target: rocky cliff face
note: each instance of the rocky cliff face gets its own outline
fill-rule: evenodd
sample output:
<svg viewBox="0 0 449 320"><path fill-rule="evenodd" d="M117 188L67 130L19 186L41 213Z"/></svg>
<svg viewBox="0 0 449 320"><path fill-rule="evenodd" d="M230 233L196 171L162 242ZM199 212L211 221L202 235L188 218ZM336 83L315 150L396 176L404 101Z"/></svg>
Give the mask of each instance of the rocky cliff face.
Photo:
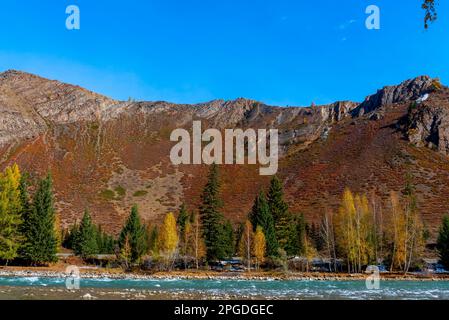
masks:
<svg viewBox="0 0 449 320"><path fill-rule="evenodd" d="M54 177L58 210L65 226L79 220L85 207L90 208L95 220L108 230L117 232L133 204L138 204L143 218L149 221L160 221L167 211L174 211L184 201L191 210L197 207L201 190L205 182L207 166L199 165L173 166L168 158L173 143L169 141L171 131L176 128L191 128L193 120L201 120L204 128L279 128L282 157L279 164L279 175L285 182L286 197L293 212L303 212L310 220L318 219L324 210L337 210L344 187L349 187L356 192L373 192L386 199L391 190L401 190L407 172L413 171L419 192L418 201L426 222L431 226L436 225L441 215L449 211L446 198L449 193L449 159L420 146L429 146L445 154L449 153L448 118L448 89L443 87L435 91L435 81L427 77L419 77L396 86L386 87L369 97L362 104L346 101L322 106L281 108L242 98L231 101L218 100L193 105L152 102L117 101L74 86L16 71L8 71L0 74L0 162L3 167L16 162L34 178L51 169ZM223 213L235 222L243 220L250 209L255 195L268 184L269 177L260 177L257 166L222 165L221 169ZM404 140L404 132L412 143Z"/></svg>
<svg viewBox="0 0 449 320"><path fill-rule="evenodd" d="M447 88L438 87L438 89L434 88L426 97L425 101L420 101L410 104L406 121L406 134L409 140L415 145L420 147L425 146L429 148L434 149L445 155L449 155L449 92Z"/></svg>
<svg viewBox="0 0 449 320"><path fill-rule="evenodd" d="M368 96L363 103L362 103L354 110L353 115L359 116L373 111L384 106L400 103L416 101L420 97L427 93L432 89L434 80L427 76L420 76L403 82L399 85L395 86L387 86L379 90L376 94Z"/></svg>

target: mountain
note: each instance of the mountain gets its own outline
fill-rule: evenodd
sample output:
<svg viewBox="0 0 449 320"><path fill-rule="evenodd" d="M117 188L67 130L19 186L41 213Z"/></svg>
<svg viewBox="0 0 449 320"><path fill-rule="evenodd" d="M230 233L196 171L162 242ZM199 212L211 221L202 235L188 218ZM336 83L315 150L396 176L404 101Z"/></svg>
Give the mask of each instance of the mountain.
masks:
<svg viewBox="0 0 449 320"><path fill-rule="evenodd" d="M407 173L412 174L416 187L418 204L426 225L434 234L442 215L449 212L449 157L449 89L441 85L438 80L423 76L383 88L360 103L344 101L322 106L277 108L257 101L240 98L232 101L216 100L195 105L175 104L161 101L151 102L117 101L82 88L13 70L0 74L0 162L2 168L16 162L35 179L51 169L55 183L57 207L65 226L79 220L85 207L90 208L94 220L108 230L117 232L134 203L138 204L142 215L146 221L159 222L167 211L175 211L183 201L193 210L197 206L208 168L204 165L172 165L169 156L173 144L168 137L175 128L191 129L193 120L201 120L203 128L279 128L280 158L278 175L284 180L286 196L292 211L304 213L309 220L317 220L325 210L336 210L345 186L356 192L375 193L386 201L391 190L402 191ZM259 174L257 165L222 165L221 169L223 212L235 222L243 220L260 188L267 186L270 178Z"/></svg>

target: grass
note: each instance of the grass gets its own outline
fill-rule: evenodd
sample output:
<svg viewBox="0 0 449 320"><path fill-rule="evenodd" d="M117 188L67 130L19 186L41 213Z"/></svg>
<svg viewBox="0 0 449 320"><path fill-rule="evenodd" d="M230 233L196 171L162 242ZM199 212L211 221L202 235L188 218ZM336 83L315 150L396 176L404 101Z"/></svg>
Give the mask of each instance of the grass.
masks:
<svg viewBox="0 0 449 320"><path fill-rule="evenodd" d="M116 187L114 188L116 189L114 189L116 193L117 193L119 197L124 197L126 194L126 189L124 188L120 185Z"/></svg>
<svg viewBox="0 0 449 320"><path fill-rule="evenodd" d="M144 190L140 190L136 191L133 195L135 197L139 197L144 196L148 194L148 192Z"/></svg>
<svg viewBox="0 0 449 320"><path fill-rule="evenodd" d="M107 200L114 200L115 198L115 193L114 191L109 189L106 189L102 191L101 190L100 195L101 197Z"/></svg>

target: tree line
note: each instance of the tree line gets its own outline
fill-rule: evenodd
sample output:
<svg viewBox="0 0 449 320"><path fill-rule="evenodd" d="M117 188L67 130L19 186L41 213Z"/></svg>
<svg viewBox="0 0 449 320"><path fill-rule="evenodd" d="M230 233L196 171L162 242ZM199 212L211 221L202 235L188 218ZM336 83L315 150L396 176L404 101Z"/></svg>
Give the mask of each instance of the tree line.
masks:
<svg viewBox="0 0 449 320"><path fill-rule="evenodd" d="M56 255L60 240L58 233L58 223L59 219L55 213L51 174L48 174L45 178L38 180L34 186L35 190L33 197L29 196L29 180L27 175L22 175L18 167L15 163L14 165L6 168L3 173L0 173L0 258L7 265L10 261L17 260L30 265L40 265L57 261Z"/></svg>
<svg viewBox="0 0 449 320"><path fill-rule="evenodd" d="M271 180L268 188L259 192L246 219L236 226L222 214L223 202L220 196L220 180L218 166L213 164L210 168L206 184L201 194L201 203L197 211L189 211L183 203L176 215L170 212L166 215L162 224L145 224L140 217L137 205L133 207L117 238L112 236L93 223L90 213L86 209L80 223L76 222L68 229L61 230L55 209L51 174L29 186L30 177L21 174L17 164L7 168L0 175L0 260L7 264L11 261L32 265L40 265L56 262L58 247L66 247L84 259L100 254L116 255L117 259L126 269L140 265L149 259L155 264L170 269L181 263L185 268L192 267L197 268L237 256L250 268L264 268L286 267L289 257L302 257L306 262L306 271L314 257L328 258L330 271L340 271L342 264L348 272L361 272L366 265L383 263L389 270L406 272L420 265L429 233L421 219L417 205L414 187L410 176L401 192L391 192L386 204L375 194L355 194L349 189L345 189L338 211L325 210L319 223L307 223L303 215L292 213L284 197L282 182L275 175ZM438 235L437 248L444 266L449 269L449 216L445 216ZM29 194L29 189L34 190L33 195Z"/></svg>

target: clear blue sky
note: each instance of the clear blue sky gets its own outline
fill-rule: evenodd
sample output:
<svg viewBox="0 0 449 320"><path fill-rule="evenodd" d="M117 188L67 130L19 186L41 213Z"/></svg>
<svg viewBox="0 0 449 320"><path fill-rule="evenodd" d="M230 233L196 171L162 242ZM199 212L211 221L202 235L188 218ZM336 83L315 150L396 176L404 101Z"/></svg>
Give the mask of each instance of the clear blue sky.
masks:
<svg viewBox="0 0 449 320"><path fill-rule="evenodd" d="M426 32L423 28L423 13L420 7L422 0L288 0L140 0L115 1L111 0L15 0L2 3L0 14L0 70L17 69L80 85L89 89L118 99L159 100L189 103L201 102L219 98L232 99L239 97L253 98L274 105L309 105L312 101L318 104L347 99L359 101L383 85L392 84L423 74L440 77L445 84L449 84L449 1L440 1L439 20ZM65 9L68 4L77 4L81 11L81 30L71 32L65 28ZM365 29L365 8L372 3L381 8L381 30L375 31Z"/></svg>

